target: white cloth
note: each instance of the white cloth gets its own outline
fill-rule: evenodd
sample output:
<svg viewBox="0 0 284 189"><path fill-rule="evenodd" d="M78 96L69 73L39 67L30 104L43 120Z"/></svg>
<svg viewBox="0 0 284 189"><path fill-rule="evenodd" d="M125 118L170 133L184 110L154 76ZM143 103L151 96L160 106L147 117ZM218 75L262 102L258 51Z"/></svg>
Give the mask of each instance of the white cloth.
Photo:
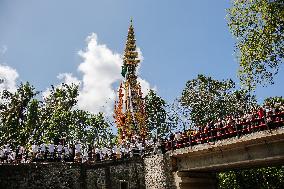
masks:
<svg viewBox="0 0 284 189"><path fill-rule="evenodd" d="M19 149L19 154L24 154L24 147L20 146Z"/></svg>
<svg viewBox="0 0 284 189"><path fill-rule="evenodd" d="M107 152L107 148L105 146L102 150L102 154L104 154L104 156Z"/></svg>
<svg viewBox="0 0 284 189"><path fill-rule="evenodd" d="M124 153L125 152L125 148L123 147L121 147L121 152Z"/></svg>
<svg viewBox="0 0 284 189"><path fill-rule="evenodd" d="M47 150L51 153L54 153L54 144L49 144L49 149Z"/></svg>
<svg viewBox="0 0 284 189"><path fill-rule="evenodd" d="M137 147L138 147L139 150L143 150L143 148L142 143L138 143Z"/></svg>
<svg viewBox="0 0 284 189"><path fill-rule="evenodd" d="M81 144L76 144L75 147L75 153L81 153Z"/></svg>
<svg viewBox="0 0 284 189"><path fill-rule="evenodd" d="M33 153L39 152L38 151L38 146L34 144L33 146L32 144L32 149Z"/></svg>
<svg viewBox="0 0 284 189"><path fill-rule="evenodd" d="M179 140L181 139L181 137L180 133L176 133L175 136L176 139Z"/></svg>
<svg viewBox="0 0 284 189"><path fill-rule="evenodd" d="M116 153L117 151L117 147L115 145L113 148L113 153Z"/></svg>
<svg viewBox="0 0 284 189"><path fill-rule="evenodd" d="M95 148L95 153L99 153L100 152L99 148Z"/></svg>
<svg viewBox="0 0 284 189"><path fill-rule="evenodd" d="M62 152L63 147L60 143L57 147L58 152Z"/></svg>
<svg viewBox="0 0 284 189"><path fill-rule="evenodd" d="M45 152L46 151L46 147L44 143L40 145L40 150L41 152Z"/></svg>
<svg viewBox="0 0 284 189"><path fill-rule="evenodd" d="M65 155L69 155L69 151L68 147L64 147L64 151Z"/></svg>

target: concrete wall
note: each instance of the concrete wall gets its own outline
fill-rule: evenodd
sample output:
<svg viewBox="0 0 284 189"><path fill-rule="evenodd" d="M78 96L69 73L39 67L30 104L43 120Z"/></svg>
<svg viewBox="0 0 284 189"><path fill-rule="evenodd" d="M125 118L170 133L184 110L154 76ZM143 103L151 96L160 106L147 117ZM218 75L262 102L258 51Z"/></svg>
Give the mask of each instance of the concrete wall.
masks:
<svg viewBox="0 0 284 189"><path fill-rule="evenodd" d="M116 189L120 189L123 184L128 186L129 189L143 189L147 188L154 189L170 189L175 188L173 182L172 175L167 158L162 155L156 155L142 159L132 159L114 162L112 161L95 164L77 164L55 163L37 163L13 165L14 164L4 164L0 165L0 189L29 189L46 188L63 189L67 188L82 189L102 189L107 188Z"/></svg>
<svg viewBox="0 0 284 189"><path fill-rule="evenodd" d="M128 188L145 189L144 170L144 165L142 159L134 159L136 160L131 160L112 162L105 162L98 164L75 164L55 163L41 164L37 163L13 165L12 164L0 165L0 189L29 189L46 188L63 189L67 188L82 189L100 189L107 188L120 189L122 184L128 185Z"/></svg>
<svg viewBox="0 0 284 189"><path fill-rule="evenodd" d="M162 155L163 154L159 155L155 155L148 157L147 156L144 160L145 170L145 184L147 189L174 189L176 188L175 184L174 175L172 168L172 162L168 154Z"/></svg>

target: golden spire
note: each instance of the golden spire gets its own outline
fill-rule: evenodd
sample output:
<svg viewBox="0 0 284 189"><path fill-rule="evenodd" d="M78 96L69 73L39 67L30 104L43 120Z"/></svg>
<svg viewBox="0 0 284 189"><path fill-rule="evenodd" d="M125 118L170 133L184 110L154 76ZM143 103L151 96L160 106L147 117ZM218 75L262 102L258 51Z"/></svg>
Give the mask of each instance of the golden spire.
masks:
<svg viewBox="0 0 284 189"><path fill-rule="evenodd" d="M145 119L146 121L145 112L145 103L142 95L140 83L137 80L136 70L137 66L140 61L138 58L138 53L136 49L136 43L132 17L131 17L124 53L122 71L121 73L124 78L123 84L121 85L118 93L119 99L115 106L115 110L114 115L115 121L118 128L119 141L130 140L133 135L140 135L143 139L147 136L147 131L145 125ZM124 91L121 90L124 89Z"/></svg>
<svg viewBox="0 0 284 189"><path fill-rule="evenodd" d="M136 50L136 42L134 30L133 24L133 20L131 19L127 37L126 45L124 53L124 64L131 64L138 65L136 64L140 62L141 61L137 59L138 57L138 52Z"/></svg>

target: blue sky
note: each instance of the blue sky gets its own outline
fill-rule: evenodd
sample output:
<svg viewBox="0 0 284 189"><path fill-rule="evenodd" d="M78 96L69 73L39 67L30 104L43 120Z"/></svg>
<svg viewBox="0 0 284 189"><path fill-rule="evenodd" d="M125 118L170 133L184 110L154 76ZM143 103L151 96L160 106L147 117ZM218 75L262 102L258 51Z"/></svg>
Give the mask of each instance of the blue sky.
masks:
<svg viewBox="0 0 284 189"><path fill-rule="evenodd" d="M142 78L152 86L157 88L158 94L170 102L180 94L185 85L186 81L194 78L200 73L219 79L231 78L238 83L237 72L238 65L234 56L234 41L228 29L225 17L227 9L230 5L229 0L201 0L197 1L189 0L172 1L158 0L106 0L102 1L96 0L84 0L80 1L66 0L28 0L24 1L18 0L0 0L0 63L14 69L18 75L17 82L28 81L39 90L44 91L52 84L57 84L61 81L57 76L61 73L72 73L72 79L84 81L84 72L79 66L88 59L78 54L79 50L86 53L93 48L86 49L91 40L86 42L86 38L92 34L96 34L96 43L103 45L115 55L123 53L130 18L133 17L137 43L142 52L144 59L139 72ZM256 93L260 101L267 96L282 96L284 89L280 86L284 81L282 66L273 86L258 88ZM101 91L93 91L95 96ZM66 82L66 76L62 77ZM88 95L92 95L91 91Z"/></svg>

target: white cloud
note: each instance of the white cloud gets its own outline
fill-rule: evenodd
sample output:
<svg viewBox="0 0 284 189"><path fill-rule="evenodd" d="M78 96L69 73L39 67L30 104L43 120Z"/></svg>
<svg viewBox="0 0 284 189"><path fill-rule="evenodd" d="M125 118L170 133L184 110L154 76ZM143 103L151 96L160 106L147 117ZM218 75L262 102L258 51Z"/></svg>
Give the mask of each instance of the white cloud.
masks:
<svg viewBox="0 0 284 189"><path fill-rule="evenodd" d="M122 78L120 74L122 61L120 54L112 52L107 46L103 44L99 44L97 39L97 35L93 33L87 39L87 47L85 50L81 50L78 54L82 57L83 61L79 66L78 69L83 75L82 80L82 86L79 97L78 102L79 108L91 111L92 112L97 113L101 111L109 114L113 108L113 103L115 99L116 94L113 88L113 85Z"/></svg>
<svg viewBox="0 0 284 189"><path fill-rule="evenodd" d="M139 77L137 78L139 79L137 79L141 86L142 94L143 92L143 97L145 97L148 93L150 89L155 90L153 91L157 91L156 85L155 87L151 87L150 84L150 83L143 79Z"/></svg>
<svg viewBox="0 0 284 189"><path fill-rule="evenodd" d="M14 69L6 65L1 65L0 63L0 91L7 90L12 91L10 92L15 92L17 88L16 83L17 80L19 76L18 72Z"/></svg>
<svg viewBox="0 0 284 189"><path fill-rule="evenodd" d="M60 73L57 77L58 79L63 81L64 83L69 84L73 84L80 85L80 80L72 75L72 73Z"/></svg>
<svg viewBox="0 0 284 189"><path fill-rule="evenodd" d="M144 56L143 55L140 47L137 47L138 57L138 58L142 63L144 60ZM139 65L140 65L140 64L139 63Z"/></svg>
<svg viewBox="0 0 284 189"><path fill-rule="evenodd" d="M115 89L115 85L117 86L122 79L121 72L121 67L123 62L121 54L114 52L110 49L104 44L99 44L97 35L94 33L87 37L87 48L78 52L83 61L78 67L78 71L83 75L81 80L75 77L70 73L62 73L58 75L58 79L65 83L80 83L80 93L78 99L78 107L81 109L90 111L94 113L103 112L110 116L113 112L114 104L117 94L117 89ZM150 88L150 84L144 79L138 78L138 80L141 84L143 94L145 95ZM141 52L140 48L137 48L141 62L145 59L144 58Z"/></svg>

